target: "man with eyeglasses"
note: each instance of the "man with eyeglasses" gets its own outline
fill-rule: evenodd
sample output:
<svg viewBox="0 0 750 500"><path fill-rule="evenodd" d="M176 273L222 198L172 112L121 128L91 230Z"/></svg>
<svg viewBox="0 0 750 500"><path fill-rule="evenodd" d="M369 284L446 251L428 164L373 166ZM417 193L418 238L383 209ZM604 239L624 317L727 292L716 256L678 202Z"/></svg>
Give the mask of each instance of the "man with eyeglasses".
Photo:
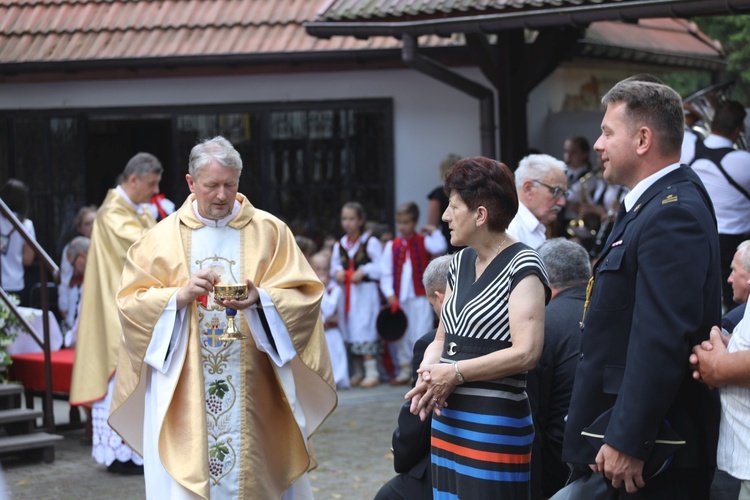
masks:
<svg viewBox="0 0 750 500"><path fill-rule="evenodd" d="M522 159L515 173L515 180L517 189L519 204L518 212L510 224L507 231L510 236L535 249L545 242L547 238L547 232L546 225L556 222L559 212L566 206L567 186L566 167L565 163L551 156L543 154L533 154Z"/></svg>

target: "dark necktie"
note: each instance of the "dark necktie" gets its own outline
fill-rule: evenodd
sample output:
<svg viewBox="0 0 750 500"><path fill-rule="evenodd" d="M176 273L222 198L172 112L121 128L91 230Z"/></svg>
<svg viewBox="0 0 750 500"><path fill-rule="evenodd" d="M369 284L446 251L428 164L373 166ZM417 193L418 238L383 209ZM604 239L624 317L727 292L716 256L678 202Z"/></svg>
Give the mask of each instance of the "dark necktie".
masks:
<svg viewBox="0 0 750 500"><path fill-rule="evenodd" d="M611 231L610 232L605 245L603 248L608 248L611 243L614 236L622 222L626 216L627 211L626 210L624 201L621 201L620 205L617 212L615 221Z"/></svg>
<svg viewBox="0 0 750 500"><path fill-rule="evenodd" d="M620 225L622 221L625 217L627 212L626 210L624 201L621 201L618 211L616 215L615 223L613 229L613 231Z"/></svg>

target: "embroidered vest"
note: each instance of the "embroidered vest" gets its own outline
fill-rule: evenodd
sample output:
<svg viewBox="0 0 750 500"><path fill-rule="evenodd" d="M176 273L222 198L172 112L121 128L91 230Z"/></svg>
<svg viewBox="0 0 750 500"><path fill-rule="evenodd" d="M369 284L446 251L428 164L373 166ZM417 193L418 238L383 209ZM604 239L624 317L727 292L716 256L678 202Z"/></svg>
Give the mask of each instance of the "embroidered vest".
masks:
<svg viewBox="0 0 750 500"><path fill-rule="evenodd" d="M353 259L353 270L355 270L371 261L367 253L367 244L369 240L369 236L361 241L359 247L356 252ZM349 269L350 264L350 260L347 249L341 243L339 246L341 266L345 269Z"/></svg>
<svg viewBox="0 0 750 500"><path fill-rule="evenodd" d="M422 280L425 269L430 260L430 256L426 249L424 242L424 236L420 234L415 234L411 239L407 239L400 237L393 240L392 244L393 266L394 290L397 297L401 289L401 280L403 268L407 253L407 249L410 256L412 267L412 280L416 296L425 296L426 292Z"/></svg>

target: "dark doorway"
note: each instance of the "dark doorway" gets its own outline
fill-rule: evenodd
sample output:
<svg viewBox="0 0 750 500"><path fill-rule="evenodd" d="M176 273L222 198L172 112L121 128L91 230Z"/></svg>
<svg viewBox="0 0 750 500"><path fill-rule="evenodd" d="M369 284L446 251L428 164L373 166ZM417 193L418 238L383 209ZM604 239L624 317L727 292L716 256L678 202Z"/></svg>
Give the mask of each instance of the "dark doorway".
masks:
<svg viewBox="0 0 750 500"><path fill-rule="evenodd" d="M171 188L163 180L170 179L174 166L171 117L141 117L91 116L87 125L87 139L86 162L87 166L86 183L86 198L97 205L103 201L108 190L117 184L117 177L123 170L129 159L138 152L148 152L159 158L165 170L161 187L167 198L171 196Z"/></svg>

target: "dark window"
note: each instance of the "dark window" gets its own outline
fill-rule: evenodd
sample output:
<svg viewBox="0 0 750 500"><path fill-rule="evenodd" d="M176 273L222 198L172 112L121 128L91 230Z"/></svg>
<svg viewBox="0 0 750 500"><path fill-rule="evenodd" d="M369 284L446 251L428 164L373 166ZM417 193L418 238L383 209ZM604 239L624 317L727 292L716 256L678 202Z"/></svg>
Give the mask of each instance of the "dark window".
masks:
<svg viewBox="0 0 750 500"><path fill-rule="evenodd" d="M215 107L135 109L23 112L0 114L0 172L4 178L16 177L29 184L32 198L31 211L39 241L55 260L59 259L59 242L78 208L85 204L100 204L130 157L138 151L152 152L160 158L165 168L161 190L179 206L188 194L185 177L190 149L200 140L221 134L232 142L243 158L244 167L240 189L256 207L266 210L285 220L296 234L307 234L320 242L325 234L342 235L339 220L340 208L346 201L355 200L365 205L370 221L385 222L393 217L393 165L392 102L387 100L249 104Z"/></svg>

